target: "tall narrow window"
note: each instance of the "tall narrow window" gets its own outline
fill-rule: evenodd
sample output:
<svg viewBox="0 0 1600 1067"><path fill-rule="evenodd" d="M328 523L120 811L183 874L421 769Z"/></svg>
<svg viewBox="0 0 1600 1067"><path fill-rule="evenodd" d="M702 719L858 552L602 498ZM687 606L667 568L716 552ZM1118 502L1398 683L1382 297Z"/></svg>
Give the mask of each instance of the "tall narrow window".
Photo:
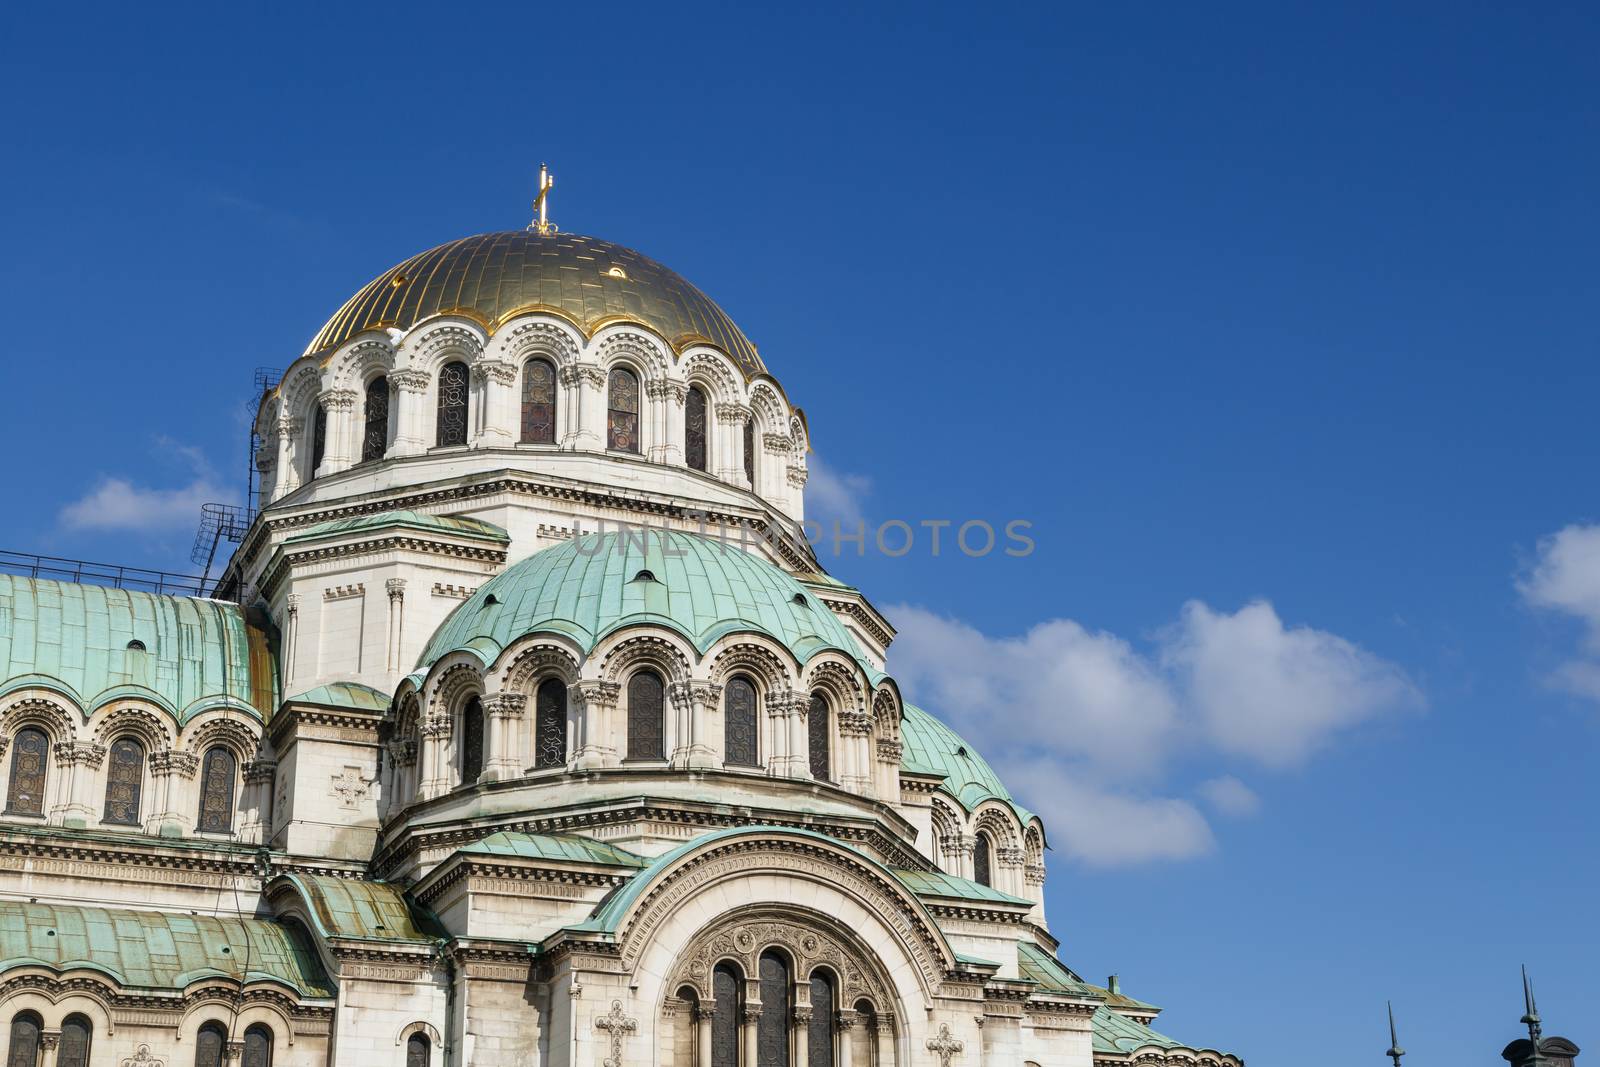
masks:
<svg viewBox="0 0 1600 1067"><path fill-rule="evenodd" d="M708 463L708 426L707 399L704 390L698 386L691 386L687 394L685 420L685 461L690 468L706 472Z"/></svg>
<svg viewBox="0 0 1600 1067"><path fill-rule="evenodd" d="M311 466L307 477L315 477L324 460L327 434L327 409L320 403L316 403L314 407L312 441L312 451Z"/></svg>
<svg viewBox="0 0 1600 1067"><path fill-rule="evenodd" d="M405 1067L431 1067L431 1042L425 1034L419 1033L413 1033L407 1040L406 1062Z"/></svg>
<svg viewBox="0 0 1600 1067"><path fill-rule="evenodd" d="M608 449L636 453L640 451L639 427L640 393L637 375L623 367L611 370L608 383Z"/></svg>
<svg viewBox="0 0 1600 1067"><path fill-rule="evenodd" d="M627 759L665 759L664 742L664 687L660 676L652 671L646 670L635 673L629 681L627 695Z"/></svg>
<svg viewBox="0 0 1600 1067"><path fill-rule="evenodd" d="M536 693L535 708L535 768L563 767L567 758L567 686L558 678L549 678L540 684Z"/></svg>
<svg viewBox="0 0 1600 1067"><path fill-rule="evenodd" d="M15 734L8 790L7 813L42 815L44 810L44 799L49 751L48 736L39 728L27 727Z"/></svg>
<svg viewBox="0 0 1600 1067"><path fill-rule="evenodd" d="M987 833L980 832L976 836L974 851L974 880L985 886L992 886L992 874L991 870L992 862L990 837Z"/></svg>
<svg viewBox="0 0 1600 1067"><path fill-rule="evenodd" d="M821 693L813 693L809 705L807 726L810 773L815 780L826 781L831 780L830 750L831 728L829 703Z"/></svg>
<svg viewBox="0 0 1600 1067"><path fill-rule="evenodd" d="M747 418L743 426L743 440L744 468L748 482L751 488L755 488L755 440L753 419Z"/></svg>
<svg viewBox="0 0 1600 1067"><path fill-rule="evenodd" d="M272 1067L273 1037L272 1032L267 1026L258 1023L249 1027L245 1032L243 1056L241 1062L241 1067Z"/></svg>
<svg viewBox="0 0 1600 1067"><path fill-rule="evenodd" d="M462 784L469 785L476 783L481 775L484 764L484 712L479 698L475 696L466 701L462 714L461 749L461 772Z"/></svg>
<svg viewBox="0 0 1600 1067"><path fill-rule="evenodd" d="M786 958L771 951L762 954L759 960L759 982L762 1013L757 1022L757 1062L763 1067L791 1067L789 1031L791 1010L790 995L790 971Z"/></svg>
<svg viewBox="0 0 1600 1067"><path fill-rule="evenodd" d="M725 757L728 764L753 767L758 765L757 724L757 702L755 688L748 679L739 676L730 679L726 686L724 696Z"/></svg>
<svg viewBox="0 0 1600 1067"><path fill-rule="evenodd" d="M712 1042L711 1067L739 1067L739 1039L743 980L740 972L729 963L717 965L713 974L713 995L715 1002L715 1013L712 1019Z"/></svg>
<svg viewBox="0 0 1600 1067"><path fill-rule="evenodd" d="M226 834L232 831L235 783L235 758L229 750L219 745L206 751L202 764L200 809L197 827L201 832Z"/></svg>
<svg viewBox="0 0 1600 1067"><path fill-rule="evenodd" d="M390 386L387 377L380 376L369 383L366 389L364 411L364 432L362 448L362 461L367 462L383 458L387 451L390 395Z"/></svg>
<svg viewBox="0 0 1600 1067"><path fill-rule="evenodd" d="M194 1067L222 1067L224 1051L227 1035L220 1023L208 1022L201 1027L196 1036L195 1047Z"/></svg>
<svg viewBox="0 0 1600 1067"><path fill-rule="evenodd" d="M808 1029L808 1063L803 1067L835 1067L834 1044L836 1000L833 979L827 974L819 970L814 972L809 984L812 1014Z"/></svg>
<svg viewBox="0 0 1600 1067"><path fill-rule="evenodd" d="M469 374L465 363L454 361L446 364L440 371L438 385L436 436L436 445L441 447L464 445L467 441L468 420Z"/></svg>
<svg viewBox="0 0 1600 1067"><path fill-rule="evenodd" d="M33 1012L25 1011L13 1017L10 1027L9 1040L6 1063L7 1067L36 1067L39 1057L40 1032L42 1024L40 1017Z"/></svg>
<svg viewBox="0 0 1600 1067"><path fill-rule="evenodd" d="M103 817L103 822L123 825L138 825L139 821L145 753L142 744L133 738L123 737L112 743L108 758L107 781Z"/></svg>
<svg viewBox="0 0 1600 1067"><path fill-rule="evenodd" d="M521 441L525 443L555 443L556 398L556 374L554 366L545 359L532 359L524 365L521 413Z"/></svg>
<svg viewBox="0 0 1600 1067"><path fill-rule="evenodd" d="M74 1014L67 1017L62 1024L55 1067L89 1067L89 1056L93 1030L91 1020L83 1014Z"/></svg>
<svg viewBox="0 0 1600 1067"><path fill-rule="evenodd" d="M881 1067L878 1054L879 1043L877 1036L879 1018L872 1004L864 999L856 1003L858 1025L865 1039L865 1047L867 1055L864 1061L859 1058L853 1061L863 1067Z"/></svg>

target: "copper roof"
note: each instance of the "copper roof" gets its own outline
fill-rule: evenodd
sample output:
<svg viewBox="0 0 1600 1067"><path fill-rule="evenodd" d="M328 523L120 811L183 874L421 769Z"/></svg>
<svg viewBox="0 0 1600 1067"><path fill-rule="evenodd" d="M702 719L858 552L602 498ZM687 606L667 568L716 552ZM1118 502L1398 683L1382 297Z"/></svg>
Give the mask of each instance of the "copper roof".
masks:
<svg viewBox="0 0 1600 1067"><path fill-rule="evenodd" d="M335 348L366 329L393 326L404 330L436 314L459 314L478 320L491 332L515 314L541 310L568 319L588 335L613 322L632 321L656 331L679 351L693 343L708 343L727 353L749 378L765 370L755 348L736 325L712 300L678 274L633 250L598 239L573 234L508 231L466 237L425 251L387 270L363 287L329 320L308 346L306 355Z"/></svg>

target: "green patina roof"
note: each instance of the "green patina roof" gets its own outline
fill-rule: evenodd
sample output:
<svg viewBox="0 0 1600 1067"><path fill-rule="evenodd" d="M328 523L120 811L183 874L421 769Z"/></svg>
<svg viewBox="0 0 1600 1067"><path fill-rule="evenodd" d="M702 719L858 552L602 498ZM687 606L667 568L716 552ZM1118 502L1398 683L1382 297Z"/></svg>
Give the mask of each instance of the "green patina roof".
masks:
<svg viewBox="0 0 1600 1067"><path fill-rule="evenodd" d="M1153 1046L1164 1049L1187 1047L1183 1043L1163 1035L1136 1021L1103 1006L1096 1009L1092 1020L1093 1034L1093 1046L1096 1052L1113 1053L1129 1053L1141 1048Z"/></svg>
<svg viewBox="0 0 1600 1067"><path fill-rule="evenodd" d="M1047 992L1087 997L1099 996L1090 986L1083 982L1057 959L1032 940L1018 941L1018 956L1019 972L1022 978L1038 983L1041 989Z"/></svg>
<svg viewBox="0 0 1600 1067"><path fill-rule="evenodd" d="M242 608L231 603L0 574L0 693L35 684L62 691L88 712L116 697L144 698L164 706L181 720L213 704L227 703L267 719L276 704L276 670L266 634L247 623ZM134 640L144 644L144 652L128 646Z"/></svg>
<svg viewBox="0 0 1600 1067"><path fill-rule="evenodd" d="M337 707L380 712L387 711L392 699L386 694L374 688L356 683L338 682L312 689L290 698L286 703L303 703L329 707Z"/></svg>
<svg viewBox="0 0 1600 1067"><path fill-rule="evenodd" d="M1105 987L1089 983L1085 983L1090 990L1105 1000L1107 1005L1115 1009L1139 1012L1159 1013L1162 1009L1152 1004L1138 1000L1120 992L1114 992Z"/></svg>
<svg viewBox="0 0 1600 1067"><path fill-rule="evenodd" d="M310 997L333 997L333 988L303 934L287 924L263 920L4 901L0 905L0 971L34 964L62 972L82 967L104 973L125 987L179 991L198 980L219 976L250 981L277 980Z"/></svg>
<svg viewBox="0 0 1600 1067"><path fill-rule="evenodd" d="M1033 906L1031 901L1010 895L978 882L939 872L917 871L892 867L892 873L916 895Z"/></svg>
<svg viewBox="0 0 1600 1067"><path fill-rule="evenodd" d="M413 909L400 888L388 883L347 879L296 872L282 877L298 888L308 907L318 934L326 938L336 938L431 943L443 934L431 916L419 909Z"/></svg>
<svg viewBox="0 0 1600 1067"><path fill-rule="evenodd" d="M449 616L433 637L417 663L420 672L453 650L470 650L488 664L510 643L534 632L556 632L572 638L587 652L607 634L625 625L657 624L677 631L702 651L729 632L759 631L781 642L802 662L830 647L860 660L860 650L832 612L790 575L733 544L689 533L652 529L642 532L593 534L535 553L484 584Z"/></svg>
<svg viewBox="0 0 1600 1067"><path fill-rule="evenodd" d="M1034 815L1015 802L997 775L977 751L949 727L929 713L906 703L901 724L903 748L902 767L909 772L942 776L945 780L942 788L970 811L987 799L996 799L1008 804L1025 824Z"/></svg>
<svg viewBox="0 0 1600 1067"><path fill-rule="evenodd" d="M508 544L510 538L503 528L479 519L462 516L435 516L408 510L392 510L373 514L328 521L313 526L286 539L285 544L359 532L400 527Z"/></svg>
<svg viewBox="0 0 1600 1067"><path fill-rule="evenodd" d="M540 835L501 831L459 849L461 853L519 857L533 859L567 861L592 864L643 868L651 864L648 859L614 846L577 835Z"/></svg>

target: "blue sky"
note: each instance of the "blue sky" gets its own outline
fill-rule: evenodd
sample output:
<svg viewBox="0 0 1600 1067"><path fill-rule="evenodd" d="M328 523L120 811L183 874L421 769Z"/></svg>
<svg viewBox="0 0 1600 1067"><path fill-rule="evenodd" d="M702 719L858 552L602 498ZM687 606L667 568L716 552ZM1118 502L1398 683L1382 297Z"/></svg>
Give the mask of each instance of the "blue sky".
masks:
<svg viewBox="0 0 1600 1067"><path fill-rule="evenodd" d="M1026 559L872 555L833 562L903 622L896 666L923 704L968 728L1052 822L1051 919L1073 966L1169 1008L1159 1028L1269 1064L1383 1063L1385 998L1394 998L1410 1066L1492 1059L1518 1029L1517 964L1530 965L1549 1027L1582 1042L1594 1017L1600 736L1600 431L1596 431L1600 16L1581 5L1183 5L859 8L432 6L7 7L0 17L7 167L0 168L0 307L8 321L0 426L9 527L0 547L184 568L198 502L240 493L246 403L255 366L285 367L348 293L396 260L454 236L523 225L537 162L552 161L560 226L638 247L696 281L740 322L808 416L821 462L815 502L834 516L1031 520L1038 550Z"/></svg>

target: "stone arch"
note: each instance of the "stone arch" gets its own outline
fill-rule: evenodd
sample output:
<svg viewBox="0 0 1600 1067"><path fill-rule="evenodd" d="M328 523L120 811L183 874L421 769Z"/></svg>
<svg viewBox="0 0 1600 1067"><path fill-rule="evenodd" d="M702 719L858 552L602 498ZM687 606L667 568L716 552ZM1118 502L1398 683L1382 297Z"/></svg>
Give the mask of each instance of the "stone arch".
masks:
<svg viewBox="0 0 1600 1067"><path fill-rule="evenodd" d="M582 338L570 325L557 321L528 316L515 319L512 325L501 327L497 332L501 348L507 359L519 367L529 359L541 356L551 359L558 368L574 364L581 358Z"/></svg>
<svg viewBox="0 0 1600 1067"><path fill-rule="evenodd" d="M330 362L332 372L331 377L334 388L363 389L370 380L380 374L387 374L397 366L397 352L387 337L375 337L369 336L349 344L335 355Z"/></svg>
<svg viewBox="0 0 1600 1067"><path fill-rule="evenodd" d="M787 406L772 386L762 380L751 385L749 405L757 422L756 429L759 434L769 434L788 435Z"/></svg>
<svg viewBox="0 0 1600 1067"><path fill-rule="evenodd" d="M252 727L238 716L222 710L204 715L188 724L183 731L184 749L201 756L211 748L219 744L232 751L241 767L255 757L260 747L259 726Z"/></svg>
<svg viewBox="0 0 1600 1067"><path fill-rule="evenodd" d="M1024 840L1025 862L1030 865L1043 866L1045 842L1042 830L1036 820L1024 830Z"/></svg>
<svg viewBox="0 0 1600 1067"><path fill-rule="evenodd" d="M1020 833L1015 816L999 802L991 802L981 805L973 820L974 832L983 832L989 834L996 849L1018 849Z"/></svg>
<svg viewBox="0 0 1600 1067"><path fill-rule="evenodd" d="M324 387L322 364L314 357L302 357L286 371L278 387L279 405L278 416L301 417Z"/></svg>
<svg viewBox="0 0 1600 1067"><path fill-rule="evenodd" d="M240 1004L235 983L230 986L213 986L191 994L178 1027L177 1042L181 1045L192 1045L200 1028L209 1022L216 1022L242 1035L245 1029L261 1022L271 1028L275 1047L292 1047L295 1041L292 1018L282 1006L270 999L246 994L245 1003Z"/></svg>
<svg viewBox="0 0 1600 1067"><path fill-rule="evenodd" d="M498 676L500 690L531 695L534 686L546 676L557 676L570 686L579 680L579 656L569 643L549 635L530 635L511 644L502 652L492 673Z"/></svg>
<svg viewBox="0 0 1600 1067"><path fill-rule="evenodd" d="M450 719L469 696L482 695L484 688L480 662L471 653L461 652L444 657L435 665L433 674L426 687L427 722L432 722L440 718Z"/></svg>
<svg viewBox="0 0 1600 1067"><path fill-rule="evenodd" d="M73 715L64 704L54 699L36 695L24 695L10 702L0 714L0 737L7 742L18 730L28 726L35 726L43 730L53 744L75 740L76 726Z"/></svg>
<svg viewBox="0 0 1600 1067"><path fill-rule="evenodd" d="M706 390L709 404L742 402L743 394L741 380L728 358L713 350L701 348L692 350L680 363L680 371L686 384L699 385Z"/></svg>
<svg viewBox="0 0 1600 1067"><path fill-rule="evenodd" d="M439 1048L441 1040L440 1031L432 1024L423 1020L417 1020L406 1024L397 1031L395 1039L396 1046L402 1046L410 1036L417 1033L421 1033L429 1039L434 1048Z"/></svg>
<svg viewBox="0 0 1600 1067"><path fill-rule="evenodd" d="M613 331L605 331L593 345L595 363L607 374L617 364L622 363L631 367L639 376L642 389L645 382L667 378L671 371L671 360L663 343L646 333L628 328L618 328Z"/></svg>
<svg viewBox="0 0 1600 1067"><path fill-rule="evenodd" d="M102 972L78 969L59 975L52 971L35 967L24 971L12 970L7 973L4 985L0 987L0 1028L20 1011L31 1010L39 1015L45 1028L58 1028L66 1016L77 1013L87 1016L93 1024L97 1034L114 1034L115 1028L111 1005L115 987Z"/></svg>
<svg viewBox="0 0 1600 1067"><path fill-rule="evenodd" d="M795 676L785 658L777 653L771 643L755 639L748 635L739 635L731 639L709 659L709 676L716 684L725 685L731 676L741 673L753 677L768 698L794 686Z"/></svg>
<svg viewBox="0 0 1600 1067"><path fill-rule="evenodd" d="M686 645L678 635L665 631L659 634L653 633L635 634L621 637L599 660L599 672L602 680L619 685L625 681L625 677L646 666L654 667L662 673L664 682L668 685L689 680L692 660Z"/></svg>
<svg viewBox="0 0 1600 1067"><path fill-rule="evenodd" d="M858 713L864 713L865 691L853 666L829 653L824 653L808 664L803 688L808 692L823 690L833 699L834 707L842 712L848 711Z"/></svg>
<svg viewBox="0 0 1600 1067"><path fill-rule="evenodd" d="M172 717L159 708L128 704L120 704L101 708L91 719L94 742L102 746L108 746L119 737L130 736L140 741L148 753L177 747L177 733Z"/></svg>
<svg viewBox="0 0 1600 1067"><path fill-rule="evenodd" d="M484 351L486 339L480 327L445 318L432 320L415 328L403 343L402 349L410 355L405 361L407 369L423 370L433 378L446 363L457 360L466 363L469 367L480 359Z"/></svg>
<svg viewBox="0 0 1600 1067"><path fill-rule="evenodd" d="M898 694L890 687L884 686L879 688L873 696L871 716L880 740L899 741L901 710Z"/></svg>

